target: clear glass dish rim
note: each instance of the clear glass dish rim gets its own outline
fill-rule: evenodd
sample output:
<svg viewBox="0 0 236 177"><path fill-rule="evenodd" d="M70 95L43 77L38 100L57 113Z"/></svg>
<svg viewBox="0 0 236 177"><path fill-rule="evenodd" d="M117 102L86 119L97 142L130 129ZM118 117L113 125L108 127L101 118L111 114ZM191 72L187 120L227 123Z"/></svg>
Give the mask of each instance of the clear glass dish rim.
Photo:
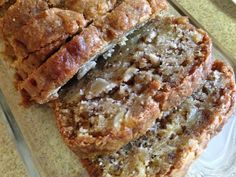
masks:
<svg viewBox="0 0 236 177"><path fill-rule="evenodd" d="M5 98L0 88L0 104L1 108L3 111L3 118L5 121L7 125L9 132L13 137L16 147L25 166L28 174L31 177L40 177L40 174L32 155L20 129L18 124L15 119ZM236 70L236 60L227 49L224 48L200 23L184 8L175 0L167 0L168 2L180 15L188 17L191 24L206 31L210 36L212 40L213 46L226 58L227 58L234 70Z"/></svg>

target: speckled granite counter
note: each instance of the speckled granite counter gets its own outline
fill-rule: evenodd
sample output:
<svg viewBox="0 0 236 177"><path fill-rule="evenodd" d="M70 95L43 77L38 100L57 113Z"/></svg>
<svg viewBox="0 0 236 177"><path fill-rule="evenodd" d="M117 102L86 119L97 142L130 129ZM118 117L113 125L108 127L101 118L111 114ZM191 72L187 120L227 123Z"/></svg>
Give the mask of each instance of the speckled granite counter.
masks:
<svg viewBox="0 0 236 177"><path fill-rule="evenodd" d="M188 0L177 0L191 14L228 50L236 59L236 6L229 0L200 0L196 1ZM9 134L7 129L3 121L2 117L3 115L0 109L0 176L5 177L23 177L27 176L26 171L24 168L23 163L20 158L16 150L14 142Z"/></svg>

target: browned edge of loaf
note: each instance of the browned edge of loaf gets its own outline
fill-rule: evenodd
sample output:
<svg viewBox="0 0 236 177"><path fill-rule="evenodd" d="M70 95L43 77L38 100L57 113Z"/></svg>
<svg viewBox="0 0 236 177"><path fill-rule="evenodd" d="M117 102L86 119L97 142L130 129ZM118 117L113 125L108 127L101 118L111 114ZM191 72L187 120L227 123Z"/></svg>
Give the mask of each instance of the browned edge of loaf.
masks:
<svg viewBox="0 0 236 177"><path fill-rule="evenodd" d="M36 70L19 86L25 103L32 101L42 104L58 97L57 92L59 88L69 81L88 60L94 57L99 53L104 52L109 44L120 39L126 33L141 24L156 16L158 12L166 8L167 4L165 0L130 0L124 2L116 8L108 15L104 19L104 21L90 26L81 32L81 34L74 37L71 41L66 44L56 53L52 56L42 65ZM152 5L156 3L156 7Z"/></svg>
<svg viewBox="0 0 236 177"><path fill-rule="evenodd" d="M131 140L135 139L146 133L147 129L151 127L156 118L160 117L161 113L166 110L177 106L189 96L191 96L193 92L197 90L209 73L211 69L212 61L211 53L212 47L211 41L208 35L204 31L196 29L203 34L203 45L204 45L202 53L203 54L203 58L202 62L197 63L197 65L193 66L188 76L182 80L182 83L168 91L158 95L162 99L156 100L157 105L147 106L143 114L136 117L132 117L132 127L122 130L114 132L110 132L110 134L98 138L92 136L84 138L85 137L79 137L73 138L67 135L64 129L62 120L62 116L60 112L62 102L60 102L60 99L55 101L53 107L58 127L63 138L65 142L70 148L74 152L81 157L96 156L102 154L107 154L116 151L121 147L126 144ZM146 119L144 115L148 115L152 115L150 119ZM180 21L174 20L175 23L183 23ZM189 24L189 28L194 28L193 26ZM198 60L198 58L195 59Z"/></svg>
<svg viewBox="0 0 236 177"><path fill-rule="evenodd" d="M229 78L230 82L228 84L231 89L230 97L227 97L226 101L224 100L219 103L226 105L229 104L229 105L225 111L221 110L216 113L210 116L206 117L207 121L201 126L194 127L194 137L199 143L199 147L195 149L190 145L179 150L177 157L174 163L169 171L165 176L171 177L175 177L179 176L180 177L185 176L192 162L198 158L206 147L211 138L218 134L221 130L227 121L235 110L236 104L236 97L235 76L233 71L231 67L226 66L222 61L215 61L213 65L213 70L218 70L222 72ZM99 164L94 164L91 160L87 159L81 159L82 164L87 171L90 177L102 177L103 173L102 169L97 165ZM224 114L219 115L219 112L222 113ZM158 174L155 175L158 177Z"/></svg>

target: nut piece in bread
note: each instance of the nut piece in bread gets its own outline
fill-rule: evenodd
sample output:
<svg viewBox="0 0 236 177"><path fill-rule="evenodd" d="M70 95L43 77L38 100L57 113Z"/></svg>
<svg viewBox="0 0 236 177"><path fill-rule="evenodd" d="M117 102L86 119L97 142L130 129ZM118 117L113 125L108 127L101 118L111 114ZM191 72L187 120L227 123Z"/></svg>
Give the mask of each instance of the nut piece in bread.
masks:
<svg viewBox="0 0 236 177"><path fill-rule="evenodd" d="M111 58L105 62L101 60L95 69L94 69L83 78L64 89L59 100L55 101L54 108L59 129L67 145L77 154L81 156L94 156L114 152L130 141L137 138L145 133L149 129L158 117L159 119L164 111L177 106L197 89L206 77L210 70L211 66L211 41L206 33L190 25L187 19L183 17L179 18L164 17L154 20L130 36L125 46L117 47Z"/></svg>
<svg viewBox="0 0 236 177"><path fill-rule="evenodd" d="M184 176L190 165L202 152L211 138L219 131L230 116L235 107L235 99L236 94L233 70L220 61L216 61L213 65L211 72L201 88L183 102L177 109L168 111L164 113L162 118L156 121L154 125L147 131L145 135L136 140L131 142L116 152L106 156L101 156L95 159L86 159L82 161L84 165L91 177L105 177L109 176L130 177L157 176L157 177L172 176Z"/></svg>

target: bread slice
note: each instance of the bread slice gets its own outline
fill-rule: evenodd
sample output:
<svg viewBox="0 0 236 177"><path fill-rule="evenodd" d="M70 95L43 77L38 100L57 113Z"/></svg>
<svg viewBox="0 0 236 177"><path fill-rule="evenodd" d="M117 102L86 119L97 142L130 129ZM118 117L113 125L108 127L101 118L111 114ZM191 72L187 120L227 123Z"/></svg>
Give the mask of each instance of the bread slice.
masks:
<svg viewBox="0 0 236 177"><path fill-rule="evenodd" d="M159 177L166 176L184 176L190 164L200 155L210 139L219 131L230 116L235 107L235 99L236 94L234 76L232 69L227 66L220 61L216 61L213 65L211 72L201 88L183 102L177 109L164 112L162 118L156 121L152 127L145 135L121 148L120 150L110 155L104 156L94 159L86 159L82 161L84 165L91 177L109 176L118 177L134 177L155 176Z"/></svg>
<svg viewBox="0 0 236 177"><path fill-rule="evenodd" d="M26 101L33 101L42 104L58 97L58 90L77 73L80 68L84 66L95 57L102 53L115 44L125 35L136 28L140 25L155 17L157 13L166 8L166 0L125 0L109 14L83 30L79 35L77 35L57 52L53 55L27 78L20 86L20 89Z"/></svg>
<svg viewBox="0 0 236 177"><path fill-rule="evenodd" d="M18 74L21 78L23 80L27 78L28 74L30 74L37 68L52 54L60 48L66 41L69 37L74 35L87 25L87 22L83 16L83 15L73 11L67 10L63 10L56 8L51 8L40 13L28 21L26 25L15 31L13 36L13 40L11 44L14 50L17 60L15 64L16 69Z"/></svg>
<svg viewBox="0 0 236 177"><path fill-rule="evenodd" d="M210 69L211 63L211 41L206 33L190 25L187 19L183 17L177 18L166 17L154 20L132 35L125 46L118 47L109 60L99 63L97 67L89 73L82 79L64 89L59 100L55 101L54 106L57 121L59 129L66 143L76 154L84 156L92 156L100 154L109 153L117 150L130 141L144 134L160 116L163 111L174 107L181 103L186 97L191 95L194 90L198 88L200 84L206 77Z"/></svg>

